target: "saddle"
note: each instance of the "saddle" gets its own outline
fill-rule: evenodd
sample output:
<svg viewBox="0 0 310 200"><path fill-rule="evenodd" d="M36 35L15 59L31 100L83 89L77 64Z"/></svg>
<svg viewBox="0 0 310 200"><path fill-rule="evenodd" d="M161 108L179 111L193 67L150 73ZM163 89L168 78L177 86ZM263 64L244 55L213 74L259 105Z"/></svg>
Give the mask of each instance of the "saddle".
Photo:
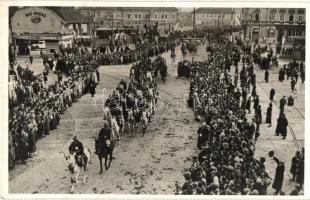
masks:
<svg viewBox="0 0 310 200"><path fill-rule="evenodd" d="M85 166L87 162L87 158L85 154L84 153L81 155L77 155L75 156L76 162L79 167L81 167Z"/></svg>

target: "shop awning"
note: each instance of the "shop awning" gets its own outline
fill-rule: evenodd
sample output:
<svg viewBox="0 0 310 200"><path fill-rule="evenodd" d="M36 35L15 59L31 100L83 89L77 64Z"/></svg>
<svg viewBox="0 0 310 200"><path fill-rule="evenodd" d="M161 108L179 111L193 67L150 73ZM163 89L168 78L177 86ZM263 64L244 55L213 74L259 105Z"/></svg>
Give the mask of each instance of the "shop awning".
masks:
<svg viewBox="0 0 310 200"><path fill-rule="evenodd" d="M51 40L59 40L57 41L64 40L68 40L73 38L73 34L69 35L63 35L60 33L24 33L22 34L13 34L13 36L15 39L28 40L42 40L46 41Z"/></svg>

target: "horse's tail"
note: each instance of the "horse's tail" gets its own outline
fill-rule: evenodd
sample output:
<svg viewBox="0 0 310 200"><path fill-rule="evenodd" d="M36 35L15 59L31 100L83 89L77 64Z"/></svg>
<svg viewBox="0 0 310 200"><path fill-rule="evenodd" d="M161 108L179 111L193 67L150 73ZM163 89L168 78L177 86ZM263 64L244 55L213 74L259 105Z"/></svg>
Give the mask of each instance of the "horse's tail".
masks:
<svg viewBox="0 0 310 200"><path fill-rule="evenodd" d="M90 149L88 148L87 147L84 151L84 155L85 154L87 158L87 162L90 163L92 158L92 154Z"/></svg>

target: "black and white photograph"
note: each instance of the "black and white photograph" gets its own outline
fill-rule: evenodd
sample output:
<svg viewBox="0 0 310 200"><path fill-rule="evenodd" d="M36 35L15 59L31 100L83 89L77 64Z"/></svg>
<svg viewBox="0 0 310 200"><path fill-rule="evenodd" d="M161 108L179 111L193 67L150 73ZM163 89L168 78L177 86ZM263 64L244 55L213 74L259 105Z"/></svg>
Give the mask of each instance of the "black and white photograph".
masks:
<svg viewBox="0 0 310 200"><path fill-rule="evenodd" d="M6 117L8 131L2 134L7 138L7 179L8 194L30 194L34 197L44 194L141 195L240 195L267 196L303 196L309 192L305 186L305 141L306 35L306 5L298 4L293 7L267 6L263 3L257 7L248 6L238 7L234 6L218 7L197 4L187 7L162 3L162 7L142 6L138 2L115 6L85 4L85 6L65 6L60 2L52 6L23 5L7 7L8 39L1 44L8 52L6 71L8 79L6 84L8 105L1 105L9 111Z"/></svg>

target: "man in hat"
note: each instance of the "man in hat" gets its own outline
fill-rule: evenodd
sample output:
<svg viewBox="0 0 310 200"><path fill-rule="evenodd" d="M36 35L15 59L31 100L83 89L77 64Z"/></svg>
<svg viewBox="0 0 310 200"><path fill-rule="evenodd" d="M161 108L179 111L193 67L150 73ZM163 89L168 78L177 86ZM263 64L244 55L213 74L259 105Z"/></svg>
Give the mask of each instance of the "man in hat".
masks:
<svg viewBox="0 0 310 200"><path fill-rule="evenodd" d="M284 112L284 108L287 103L286 97L284 95L280 100L280 111Z"/></svg>
<svg viewBox="0 0 310 200"><path fill-rule="evenodd" d="M272 183L272 188L276 190L274 194L277 195L283 193L282 191L282 187L284 178L285 167L284 162L279 160L278 158L274 156L274 152L270 150L269 155L277 164L274 180L273 185Z"/></svg>
<svg viewBox="0 0 310 200"><path fill-rule="evenodd" d="M270 128L272 125L272 103L269 103L269 107L267 109L266 119L266 123L268 123Z"/></svg>
<svg viewBox="0 0 310 200"><path fill-rule="evenodd" d="M296 151L295 156L292 158L290 171L293 177L292 177L291 181L295 181L296 179L297 172L300 156L300 152L298 151Z"/></svg>
<svg viewBox="0 0 310 200"><path fill-rule="evenodd" d="M204 122L200 128L199 128L197 132L198 136L198 139L197 148L200 149L204 146L209 136L207 135L209 135L208 130L208 128L205 122Z"/></svg>
<svg viewBox="0 0 310 200"><path fill-rule="evenodd" d="M268 68L265 72L265 77L264 78L266 83L270 82L269 81L269 75Z"/></svg>
<svg viewBox="0 0 310 200"><path fill-rule="evenodd" d="M74 136L73 138L73 142L70 144L69 149L70 154L75 153L76 153L75 157L77 162L78 162L77 156L82 156L81 163L77 163L79 164L82 166L86 163L86 159L87 159L86 155L84 153L84 148L82 142L80 142L77 136Z"/></svg>

